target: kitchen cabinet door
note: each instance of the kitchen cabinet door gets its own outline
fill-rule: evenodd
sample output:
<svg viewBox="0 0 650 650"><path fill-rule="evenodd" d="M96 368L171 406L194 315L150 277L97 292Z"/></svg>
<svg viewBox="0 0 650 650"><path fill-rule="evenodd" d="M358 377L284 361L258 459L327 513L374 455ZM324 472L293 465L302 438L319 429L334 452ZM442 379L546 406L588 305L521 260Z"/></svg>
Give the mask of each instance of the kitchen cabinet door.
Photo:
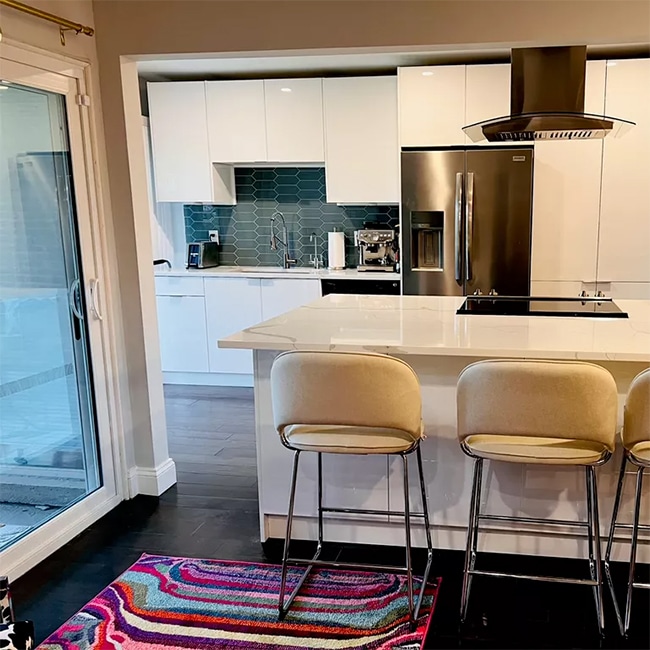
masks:
<svg viewBox="0 0 650 650"><path fill-rule="evenodd" d="M321 296L320 279L263 279L261 282L262 320L271 319L315 300Z"/></svg>
<svg viewBox="0 0 650 650"><path fill-rule="evenodd" d="M381 76L357 78L328 78L323 80L325 116L326 150L326 191L327 201L333 203L399 203L399 150L397 130L397 77Z"/></svg>
<svg viewBox="0 0 650 650"><path fill-rule="evenodd" d="M208 352L204 298L200 296L182 296L160 295L156 297L157 305L162 370L170 372L208 372Z"/></svg>
<svg viewBox="0 0 650 650"><path fill-rule="evenodd" d="M252 352L248 350L219 349L218 340L261 322L262 318L260 279L232 278L204 278L209 360L209 369L211 373L253 374Z"/></svg>
<svg viewBox="0 0 650 650"><path fill-rule="evenodd" d="M420 66L398 68L399 88L399 146L432 146L465 145L466 139L462 127L466 125L466 65L454 66Z"/></svg>
<svg viewBox="0 0 650 650"><path fill-rule="evenodd" d="M607 136L604 142L603 171L599 245L598 276L599 283L618 282L650 282L650 59L611 61L607 67L605 114L636 122L636 126L618 140Z"/></svg>
<svg viewBox="0 0 650 650"><path fill-rule="evenodd" d="M157 202L211 202L213 197L212 173L208 151L208 136L206 115L205 82L157 82L147 84L156 196Z"/></svg>
<svg viewBox="0 0 650 650"><path fill-rule="evenodd" d="M209 143L210 162L251 163L267 160L266 142L266 124L263 80L231 80L227 81L206 81L206 100Z"/></svg>
<svg viewBox="0 0 650 650"><path fill-rule="evenodd" d="M273 79L264 81L264 92L266 112L266 127L267 159L271 162L288 162L292 163L309 162L324 162L322 81L319 77L315 79Z"/></svg>
<svg viewBox="0 0 650 650"><path fill-rule="evenodd" d="M594 282L596 277L602 150L604 140L561 140L557 141L539 141L535 143L534 174L532 254L532 282ZM603 115L604 108L606 61L588 61L586 70L585 101L585 112Z"/></svg>
<svg viewBox="0 0 650 650"><path fill-rule="evenodd" d="M489 64L487 65L471 65L466 67L466 102L465 115L466 125L473 124L485 120L510 114L510 64ZM474 143L467 137L467 144L479 144L489 146L502 146L501 143L492 143L485 141L478 143Z"/></svg>

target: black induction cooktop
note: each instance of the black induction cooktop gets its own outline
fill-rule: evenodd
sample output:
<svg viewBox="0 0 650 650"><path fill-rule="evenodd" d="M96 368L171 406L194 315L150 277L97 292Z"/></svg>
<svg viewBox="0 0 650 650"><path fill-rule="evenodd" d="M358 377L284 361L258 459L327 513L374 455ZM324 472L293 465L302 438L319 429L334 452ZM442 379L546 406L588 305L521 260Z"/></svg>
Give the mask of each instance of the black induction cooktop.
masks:
<svg viewBox="0 0 650 650"><path fill-rule="evenodd" d="M536 316L628 318L628 314L624 312L609 298L591 298L587 297L571 298L545 297L481 296L468 296L456 313L461 314L506 315Z"/></svg>

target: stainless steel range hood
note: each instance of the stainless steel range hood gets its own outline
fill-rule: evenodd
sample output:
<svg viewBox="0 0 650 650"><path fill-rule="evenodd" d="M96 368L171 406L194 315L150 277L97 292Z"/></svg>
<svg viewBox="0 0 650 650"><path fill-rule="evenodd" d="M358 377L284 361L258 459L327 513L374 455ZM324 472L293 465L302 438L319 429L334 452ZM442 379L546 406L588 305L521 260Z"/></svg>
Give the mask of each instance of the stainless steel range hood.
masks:
<svg viewBox="0 0 650 650"><path fill-rule="evenodd" d="M561 139L594 139L608 137L618 137L634 126L634 122L606 116L584 113L586 54L586 46L572 46L570 47L520 48L511 50L511 115L496 118L466 126L462 129L472 141L509 142Z"/></svg>

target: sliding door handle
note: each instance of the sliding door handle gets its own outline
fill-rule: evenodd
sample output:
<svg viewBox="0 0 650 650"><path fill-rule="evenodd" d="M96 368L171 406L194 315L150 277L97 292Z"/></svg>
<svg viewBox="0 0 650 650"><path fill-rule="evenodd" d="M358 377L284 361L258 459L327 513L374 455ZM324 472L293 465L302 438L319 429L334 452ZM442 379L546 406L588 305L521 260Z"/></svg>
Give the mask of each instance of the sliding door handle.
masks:
<svg viewBox="0 0 650 650"><path fill-rule="evenodd" d="M97 320L103 321L103 317L100 311L98 293L99 295L99 280L96 278L92 278L90 282L91 308L92 312Z"/></svg>
<svg viewBox="0 0 650 650"><path fill-rule="evenodd" d="M80 298L79 293L80 283L79 279L74 279L69 288L68 294L69 304L71 310L74 316L79 320L83 320L83 315L79 307Z"/></svg>
<svg viewBox="0 0 650 650"><path fill-rule="evenodd" d="M458 284L462 283L462 267L461 244L461 228L463 200L463 174L460 172L456 174L454 208L454 234L455 256L455 279Z"/></svg>

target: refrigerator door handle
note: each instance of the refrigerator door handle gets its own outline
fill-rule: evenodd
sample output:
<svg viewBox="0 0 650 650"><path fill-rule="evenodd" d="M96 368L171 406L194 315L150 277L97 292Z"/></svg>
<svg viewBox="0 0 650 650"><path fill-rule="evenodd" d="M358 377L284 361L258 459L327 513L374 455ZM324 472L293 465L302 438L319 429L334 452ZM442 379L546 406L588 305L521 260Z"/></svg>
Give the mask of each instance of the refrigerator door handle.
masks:
<svg viewBox="0 0 650 650"><path fill-rule="evenodd" d="M456 173L455 190L455 228L454 232L455 254L455 279L458 284L462 284L462 267L461 244L461 226L463 202L463 172Z"/></svg>
<svg viewBox="0 0 650 650"><path fill-rule="evenodd" d="M472 249L474 205L474 173L468 171L467 176L467 182L465 208L465 259L466 281L472 280Z"/></svg>

